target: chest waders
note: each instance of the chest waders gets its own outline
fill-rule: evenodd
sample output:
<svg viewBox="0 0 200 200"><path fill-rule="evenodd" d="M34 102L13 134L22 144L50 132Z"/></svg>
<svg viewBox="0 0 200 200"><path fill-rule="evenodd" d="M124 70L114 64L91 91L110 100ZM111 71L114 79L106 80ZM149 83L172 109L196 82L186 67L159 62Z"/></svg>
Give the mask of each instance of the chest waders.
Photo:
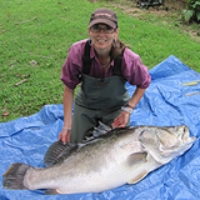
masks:
<svg viewBox="0 0 200 200"><path fill-rule="evenodd" d="M121 71L121 63L123 54L117 57L114 61L113 75L109 77L101 79L102 78L96 78L89 76L91 66L90 53L90 45L88 40L85 46L85 51L83 59L83 71L81 77L81 81L82 81L80 89L76 95L75 102L75 106L72 127L72 132L70 138L70 142L76 143L82 141L87 134L89 130L93 129L94 127L98 125L98 121L102 121L106 125L110 126L114 119L119 115L121 111L121 107L127 103L130 98L125 86L126 81L123 79Z"/></svg>

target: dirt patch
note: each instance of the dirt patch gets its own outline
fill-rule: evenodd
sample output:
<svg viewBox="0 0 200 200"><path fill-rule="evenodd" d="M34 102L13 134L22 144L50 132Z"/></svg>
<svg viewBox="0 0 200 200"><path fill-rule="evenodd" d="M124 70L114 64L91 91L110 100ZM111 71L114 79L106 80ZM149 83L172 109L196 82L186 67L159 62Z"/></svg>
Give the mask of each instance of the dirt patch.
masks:
<svg viewBox="0 0 200 200"><path fill-rule="evenodd" d="M172 10L173 9L178 11L182 11L181 10L186 8L186 0L165 0L164 2L164 6L169 9Z"/></svg>
<svg viewBox="0 0 200 200"><path fill-rule="evenodd" d="M189 34L191 38L200 43L200 24L193 24L193 26L188 24L184 24L181 20L181 15L183 11L183 10L187 8L187 5L186 0L164 0L164 4L163 5L153 6L148 7L146 10L142 10L141 14L144 15L149 13L154 15L166 17L166 21L164 21L164 23L172 19L174 20L176 17L176 26L179 26L185 33ZM140 16L138 15L140 18L141 16L140 14ZM137 14L135 15L137 16ZM163 20L162 18L161 20Z"/></svg>
<svg viewBox="0 0 200 200"><path fill-rule="evenodd" d="M117 1L118 2L117 4L115 0L106 0L111 3L116 7L122 10L123 10L123 12L138 18L141 19L145 19L147 22L149 17L150 19L150 15L152 15L160 17L158 21L162 21L162 24L170 24L174 23L174 25L179 27L181 30L190 35L190 37L196 41L196 42L200 43L200 24L195 24L189 25L182 23L181 18L181 14L183 10L187 8L186 0L163 0L163 5L159 5L149 6L148 8L144 8L138 7L137 0L125 0ZM102 0L89 0L89 1L94 3L99 1L100 2Z"/></svg>

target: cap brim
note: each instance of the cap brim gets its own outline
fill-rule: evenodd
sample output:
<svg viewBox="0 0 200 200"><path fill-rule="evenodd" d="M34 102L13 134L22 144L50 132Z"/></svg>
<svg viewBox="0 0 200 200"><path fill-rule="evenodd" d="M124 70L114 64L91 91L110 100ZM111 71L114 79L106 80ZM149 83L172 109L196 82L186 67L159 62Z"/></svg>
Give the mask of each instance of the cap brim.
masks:
<svg viewBox="0 0 200 200"><path fill-rule="evenodd" d="M116 24L113 22L107 19L106 19L100 18L102 19L96 19L92 20L90 24L89 23L89 28L92 28L90 27L96 24L101 24L99 23L105 24L113 28L114 30L116 28Z"/></svg>

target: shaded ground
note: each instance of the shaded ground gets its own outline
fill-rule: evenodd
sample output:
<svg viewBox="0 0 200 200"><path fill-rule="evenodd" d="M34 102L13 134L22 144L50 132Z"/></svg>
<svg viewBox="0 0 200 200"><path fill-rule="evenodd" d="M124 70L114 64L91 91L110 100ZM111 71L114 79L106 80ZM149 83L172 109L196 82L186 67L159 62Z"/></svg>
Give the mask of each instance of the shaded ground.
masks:
<svg viewBox="0 0 200 200"><path fill-rule="evenodd" d="M186 9L186 4L185 0L181 0L175 1L177 0L165 0L163 5L157 6L150 6L149 8L145 9L138 8L136 5L135 8L131 8L133 9L132 12L135 12L135 16L142 18L144 17L152 14L163 18L159 18L166 23L172 23L172 21L174 22L175 26L179 26L182 30L190 35L192 39L193 39L198 42L200 42L200 24L195 24L195 23L188 25L190 24L184 24L181 19L181 14L184 9ZM129 7L128 10L130 11Z"/></svg>
<svg viewBox="0 0 200 200"><path fill-rule="evenodd" d="M125 1L120 1L120 3L116 3L115 1L108 1L114 3L112 4L119 8L124 12L134 16L140 19L146 20L148 21L151 17L152 15L157 16L159 16L159 21L162 20L162 23L165 24L169 23L174 25L178 27L186 33L190 35L192 39L200 43L200 24L195 24L195 23L188 25L189 24L184 24L181 19L181 15L182 11L186 8L186 0L163 0L164 4L163 5L155 6L151 6L147 8L141 8L137 6L136 0L123 0ZM94 3L102 0L89 0Z"/></svg>

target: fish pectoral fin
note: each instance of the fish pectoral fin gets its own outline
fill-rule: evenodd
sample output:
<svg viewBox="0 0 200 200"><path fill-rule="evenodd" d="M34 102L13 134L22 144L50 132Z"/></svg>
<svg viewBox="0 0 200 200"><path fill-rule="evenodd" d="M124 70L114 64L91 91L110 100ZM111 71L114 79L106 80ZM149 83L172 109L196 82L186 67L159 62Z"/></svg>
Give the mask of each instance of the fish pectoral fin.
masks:
<svg viewBox="0 0 200 200"><path fill-rule="evenodd" d="M60 194L59 191L58 193L56 189L49 189L45 191L45 195L55 195Z"/></svg>
<svg viewBox="0 0 200 200"><path fill-rule="evenodd" d="M144 178L148 173L146 170L144 171L143 171L135 177L127 182L129 183L127 184L134 184L138 182Z"/></svg>
<svg viewBox="0 0 200 200"><path fill-rule="evenodd" d="M147 152L137 152L139 153L135 153L128 156L127 161L129 165L129 166L138 165L146 162L147 160L147 154L148 156Z"/></svg>

